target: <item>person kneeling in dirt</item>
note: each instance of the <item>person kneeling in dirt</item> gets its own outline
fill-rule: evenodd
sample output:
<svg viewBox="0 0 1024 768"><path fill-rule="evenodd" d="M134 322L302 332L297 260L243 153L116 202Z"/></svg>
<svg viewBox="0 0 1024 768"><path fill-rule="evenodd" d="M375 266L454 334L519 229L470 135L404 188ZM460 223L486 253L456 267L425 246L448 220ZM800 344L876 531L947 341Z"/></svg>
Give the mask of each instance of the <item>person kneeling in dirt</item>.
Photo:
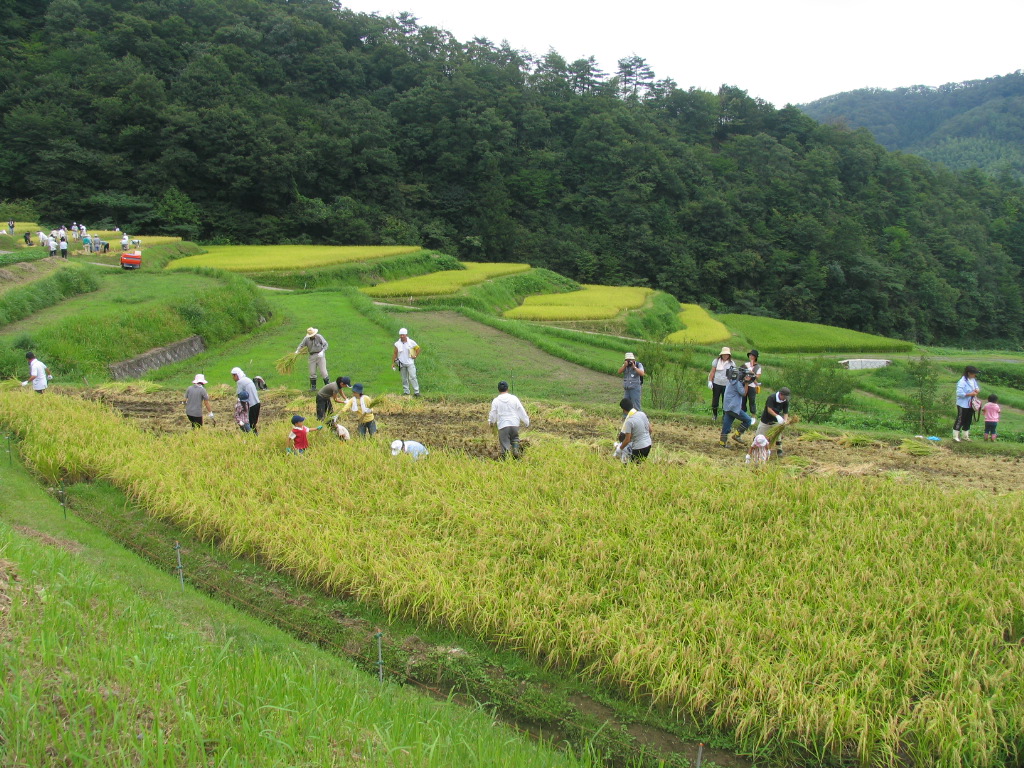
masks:
<svg viewBox="0 0 1024 768"><path fill-rule="evenodd" d="M501 449L501 458L505 458L510 452L514 459L521 459L522 451L519 434L520 427L528 427L531 422L520 400L515 396L508 392L508 383L501 380L498 384L499 395L493 399L488 419L489 423L496 428Z"/></svg>
<svg viewBox="0 0 1024 768"><path fill-rule="evenodd" d="M627 397L621 400L619 404L625 417L621 430L617 452L624 462L643 462L648 456L652 447L651 428L650 421L645 413L633 407L632 400Z"/></svg>
<svg viewBox="0 0 1024 768"><path fill-rule="evenodd" d="M750 383L754 375L744 368L733 368L728 371L729 376L724 393L724 412L720 439L719 443L721 447L727 447L727 439L735 421L739 419L740 425L737 432L731 436L735 442L742 443L742 435L750 427L752 420L750 416L744 409Z"/></svg>
<svg viewBox="0 0 1024 768"><path fill-rule="evenodd" d="M351 386L351 381L349 377L337 377L334 382L327 384L318 391L316 397L316 414L318 420L323 421L328 413L333 413L333 402L343 406L345 402L348 398L344 396L342 390Z"/></svg>
<svg viewBox="0 0 1024 768"><path fill-rule="evenodd" d="M769 431L778 424L786 424L790 421L788 415L790 402L789 400L791 392L788 387L782 387L775 393L768 397L765 406L756 434L766 436ZM777 456L781 457L783 455L781 435L775 441Z"/></svg>

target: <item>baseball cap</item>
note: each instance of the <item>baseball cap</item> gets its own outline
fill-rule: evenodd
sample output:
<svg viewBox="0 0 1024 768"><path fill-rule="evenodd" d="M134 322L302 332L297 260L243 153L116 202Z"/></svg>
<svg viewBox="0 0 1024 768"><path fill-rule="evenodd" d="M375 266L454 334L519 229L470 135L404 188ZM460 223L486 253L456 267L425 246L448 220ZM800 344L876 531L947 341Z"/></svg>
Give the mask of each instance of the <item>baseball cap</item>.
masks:
<svg viewBox="0 0 1024 768"><path fill-rule="evenodd" d="M296 414L292 416L291 421L292 424L296 424L300 423L306 419L301 415Z"/></svg>
<svg viewBox="0 0 1024 768"><path fill-rule="evenodd" d="M350 377L346 376L342 376L344 377L341 377L341 381L344 386L351 386L351 381Z"/></svg>
<svg viewBox="0 0 1024 768"><path fill-rule="evenodd" d="M400 334L398 335L406 335L408 334L408 330L404 327L399 329L398 333Z"/></svg>
<svg viewBox="0 0 1024 768"><path fill-rule="evenodd" d="M787 387L783 387L778 390L778 394L780 394L787 398L791 395L791 390Z"/></svg>

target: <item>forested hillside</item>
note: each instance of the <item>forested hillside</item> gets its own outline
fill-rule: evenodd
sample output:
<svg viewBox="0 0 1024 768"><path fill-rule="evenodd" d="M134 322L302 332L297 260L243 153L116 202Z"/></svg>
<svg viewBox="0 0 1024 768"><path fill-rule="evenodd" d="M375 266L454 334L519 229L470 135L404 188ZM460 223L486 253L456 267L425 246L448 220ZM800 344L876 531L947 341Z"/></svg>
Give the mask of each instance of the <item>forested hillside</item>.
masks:
<svg viewBox="0 0 1024 768"><path fill-rule="evenodd" d="M328 0L0 0L5 22L0 28L0 198L33 200L44 222L108 223L214 241L426 245L466 259L527 261L585 281L646 284L713 308L815 321L918 340L972 343L1022 338L1023 209L1021 188L973 172L960 177L912 156L889 153L867 133L820 125L794 107L778 110L732 86L713 93L678 89L671 80L658 80L640 56L621 61L617 73L602 73L592 59L567 62L553 50L538 58L480 39L464 43L406 16L395 20L353 13Z"/></svg>
<svg viewBox="0 0 1024 768"><path fill-rule="evenodd" d="M979 168L994 175L1007 174L1024 181L1024 72L1018 71L1005 76L945 85L936 88L920 86L890 90L866 89L836 94L800 107L818 121L866 128L888 149L910 152L961 170Z"/></svg>

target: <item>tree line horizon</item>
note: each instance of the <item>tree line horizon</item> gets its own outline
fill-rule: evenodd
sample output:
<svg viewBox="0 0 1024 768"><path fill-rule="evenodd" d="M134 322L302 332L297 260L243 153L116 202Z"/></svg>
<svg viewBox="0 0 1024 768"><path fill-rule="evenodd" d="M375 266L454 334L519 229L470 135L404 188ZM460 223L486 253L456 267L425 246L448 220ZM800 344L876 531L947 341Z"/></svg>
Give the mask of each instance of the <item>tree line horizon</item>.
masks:
<svg viewBox="0 0 1024 768"><path fill-rule="evenodd" d="M1018 345L1024 335L1024 189L1016 179L972 170L955 172L921 158L886 150L866 131L819 124L792 105L779 109L728 84L714 94L658 78L640 55L622 59L614 73L601 72L593 57L568 62L552 49L539 57L479 38L465 43L404 13L396 18L356 13L330 0L0 0L7 21L0 29L0 198L23 202L45 223L111 225L213 243L297 243L424 246L472 261L525 261L585 282L649 286L711 309L823 323L925 343Z"/></svg>

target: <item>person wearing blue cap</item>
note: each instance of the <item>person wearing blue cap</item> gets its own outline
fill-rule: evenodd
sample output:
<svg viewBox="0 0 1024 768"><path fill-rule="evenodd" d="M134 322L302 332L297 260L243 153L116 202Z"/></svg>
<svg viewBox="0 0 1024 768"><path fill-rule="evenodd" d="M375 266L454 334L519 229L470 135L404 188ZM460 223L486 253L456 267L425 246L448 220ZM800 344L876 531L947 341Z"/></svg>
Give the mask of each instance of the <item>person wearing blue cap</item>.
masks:
<svg viewBox="0 0 1024 768"><path fill-rule="evenodd" d="M308 447L308 435L311 429L304 425L305 418L297 414L292 416L291 420L292 428L289 436L290 444L286 452L290 453L303 454ZM318 430L323 428L322 424L313 429Z"/></svg>
<svg viewBox="0 0 1024 768"><path fill-rule="evenodd" d="M237 400L234 412L235 420L242 432L250 432L251 428L249 418L249 393L244 390L237 393Z"/></svg>
<svg viewBox="0 0 1024 768"><path fill-rule="evenodd" d="M363 394L363 384L357 383L352 386L352 396L347 399L344 404L344 409L357 415L358 429L359 435L363 437L375 435L377 430L374 414L371 407L372 399Z"/></svg>

